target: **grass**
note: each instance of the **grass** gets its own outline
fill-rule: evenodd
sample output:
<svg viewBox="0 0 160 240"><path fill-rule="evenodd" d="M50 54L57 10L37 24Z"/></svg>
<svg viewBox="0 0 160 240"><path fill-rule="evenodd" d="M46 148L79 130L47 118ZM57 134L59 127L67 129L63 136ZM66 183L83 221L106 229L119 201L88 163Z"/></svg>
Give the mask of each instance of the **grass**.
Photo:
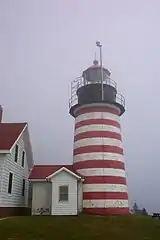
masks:
<svg viewBox="0 0 160 240"><path fill-rule="evenodd" d="M9 240L46 240L50 239L55 240L61 239L68 240L80 240L84 239L89 240L115 240L119 239L128 240L154 240L160 239L160 220L152 219L151 217L133 216L134 215L126 216L101 216L81 215L77 217L61 217L63 216L55 217L50 216L34 217L15 217L0 221L0 239L4 240L8 239Z"/></svg>

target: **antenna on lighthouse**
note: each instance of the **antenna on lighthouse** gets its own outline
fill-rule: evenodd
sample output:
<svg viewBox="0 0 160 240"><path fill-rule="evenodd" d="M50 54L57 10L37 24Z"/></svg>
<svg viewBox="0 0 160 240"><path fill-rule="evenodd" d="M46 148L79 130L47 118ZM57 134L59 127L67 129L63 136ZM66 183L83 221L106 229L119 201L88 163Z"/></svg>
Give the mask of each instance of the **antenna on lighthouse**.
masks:
<svg viewBox="0 0 160 240"><path fill-rule="evenodd" d="M96 57L96 51L95 53L95 59L93 60L97 60Z"/></svg>
<svg viewBox="0 0 160 240"><path fill-rule="evenodd" d="M101 88L102 94L101 92L102 96L101 94L102 98L102 102L104 100L104 96L103 81L103 73L102 58L102 44L98 41L96 41L96 46L99 47L100 53L100 61L101 75Z"/></svg>

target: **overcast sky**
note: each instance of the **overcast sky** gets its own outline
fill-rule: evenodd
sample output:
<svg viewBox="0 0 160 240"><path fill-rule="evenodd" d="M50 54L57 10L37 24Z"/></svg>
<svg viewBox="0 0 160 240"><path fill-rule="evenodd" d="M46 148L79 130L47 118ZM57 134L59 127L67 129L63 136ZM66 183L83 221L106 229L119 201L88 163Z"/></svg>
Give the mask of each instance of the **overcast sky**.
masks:
<svg viewBox="0 0 160 240"><path fill-rule="evenodd" d="M0 102L4 108L4 121L28 121L35 163L72 163L73 132L74 120L68 113L68 103L70 92L70 81L80 75L84 69L91 65L96 51L95 41L100 40L103 45L103 58L104 64L112 73L112 78L117 82L119 91L123 93L126 99L126 111L121 120L123 136L126 166L128 180L130 203L137 201L140 207L144 206L151 211L160 211L160 121L160 29L159 25L160 19L160 0L120 0L83 0L79 1L69 0L0 0Z"/></svg>

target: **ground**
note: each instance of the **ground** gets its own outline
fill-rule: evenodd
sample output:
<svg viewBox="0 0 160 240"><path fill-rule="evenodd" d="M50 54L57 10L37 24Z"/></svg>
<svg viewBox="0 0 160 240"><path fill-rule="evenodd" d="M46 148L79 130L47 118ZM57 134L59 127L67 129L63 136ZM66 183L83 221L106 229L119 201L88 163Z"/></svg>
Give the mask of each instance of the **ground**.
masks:
<svg viewBox="0 0 160 240"><path fill-rule="evenodd" d="M102 240L106 239L111 240L123 239L124 240L156 240L160 238L160 220L154 219L150 217L144 217L129 215L131 216L100 216L82 215L77 217L61 217L63 216L55 217L50 216L48 217L44 216L38 217L15 217L0 221L0 239L4 240L8 239L17 240L38 240L58 239L73 240L81 240L79 239L94 240L98 239Z"/></svg>

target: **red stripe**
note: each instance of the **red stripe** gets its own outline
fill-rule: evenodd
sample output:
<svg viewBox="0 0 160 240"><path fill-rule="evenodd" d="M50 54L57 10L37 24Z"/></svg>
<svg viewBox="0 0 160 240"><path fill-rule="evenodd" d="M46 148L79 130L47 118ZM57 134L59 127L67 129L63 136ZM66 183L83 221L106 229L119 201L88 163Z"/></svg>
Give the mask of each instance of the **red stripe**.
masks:
<svg viewBox="0 0 160 240"><path fill-rule="evenodd" d="M94 107L82 108L76 111L76 116L80 115L81 114L92 112L106 112L111 113L117 115L119 115L119 110L111 107L106 106L104 107Z"/></svg>
<svg viewBox="0 0 160 240"><path fill-rule="evenodd" d="M83 212L89 214L109 214L113 215L111 214L118 215L125 215L130 214L129 212L129 208L83 208Z"/></svg>
<svg viewBox="0 0 160 240"><path fill-rule="evenodd" d="M74 149L73 153L74 155L86 153L95 152L109 152L114 153L123 154L123 149L116 146L104 145L94 145L90 146L87 146L81 147Z"/></svg>
<svg viewBox="0 0 160 240"><path fill-rule="evenodd" d="M118 176L86 176L85 179L84 184L101 184L105 183L110 184L122 184L126 185L126 178Z"/></svg>
<svg viewBox="0 0 160 240"><path fill-rule="evenodd" d="M98 124L102 124L114 126L120 128L120 124L117 122L113 120L109 119L87 119L89 120L84 120L79 122L75 124L75 129L76 129L83 126L87 125Z"/></svg>
<svg viewBox="0 0 160 240"><path fill-rule="evenodd" d="M74 141L78 141L78 140L87 138L100 137L112 138L114 139L121 140L121 134L115 132L105 131L86 131L88 132L83 132L78 134L74 137Z"/></svg>
<svg viewBox="0 0 160 240"><path fill-rule="evenodd" d="M108 199L113 200L128 200L128 193L126 192L84 192L83 195L83 200L110 200Z"/></svg>
<svg viewBox="0 0 160 240"><path fill-rule="evenodd" d="M92 168L108 168L121 169L125 170L125 167L123 162L111 160L85 160L87 161L82 161L74 163L74 167L77 171L79 169Z"/></svg>

